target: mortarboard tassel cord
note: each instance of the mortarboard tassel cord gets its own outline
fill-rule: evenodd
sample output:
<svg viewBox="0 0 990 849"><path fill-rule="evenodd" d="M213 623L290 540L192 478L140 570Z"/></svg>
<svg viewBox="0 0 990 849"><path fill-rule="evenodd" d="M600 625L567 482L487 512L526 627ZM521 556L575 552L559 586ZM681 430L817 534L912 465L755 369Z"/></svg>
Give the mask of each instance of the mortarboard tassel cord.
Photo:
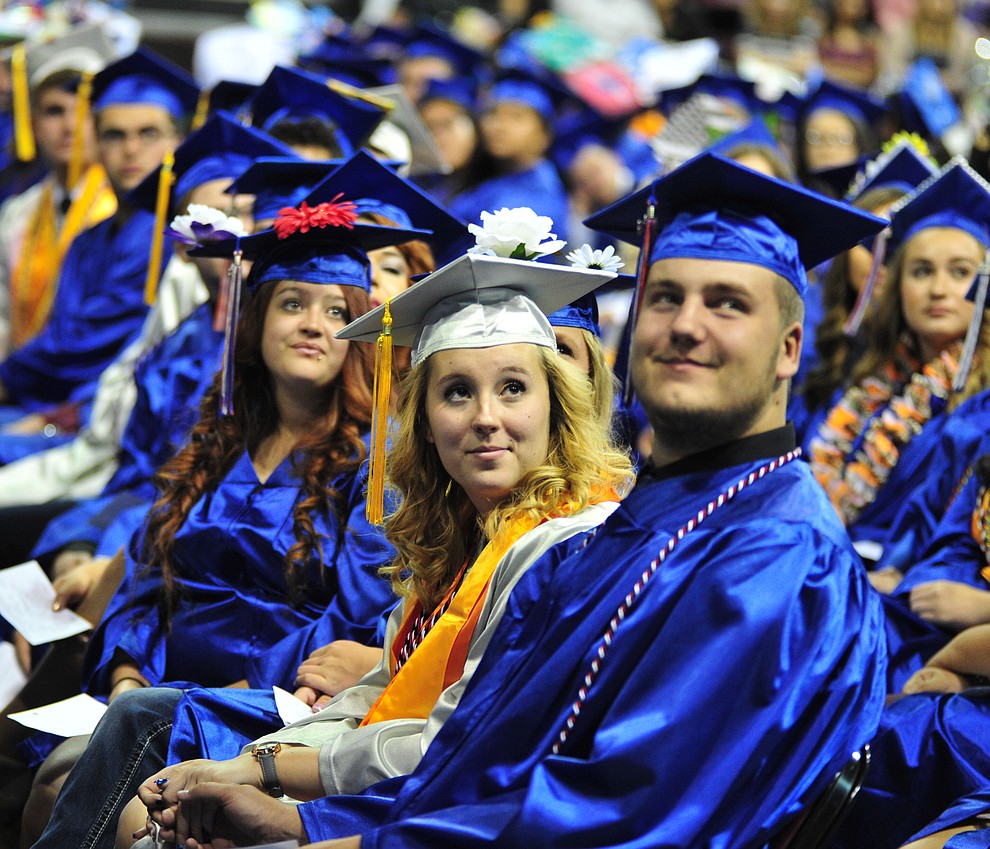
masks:
<svg viewBox="0 0 990 849"><path fill-rule="evenodd" d="M953 392L959 392L963 390L972 367L979 338L986 305L988 285L990 281L990 250L985 255L979 269L974 300L974 312L968 328L953 385Z"/></svg>
<svg viewBox="0 0 990 849"><path fill-rule="evenodd" d="M226 278L221 287L224 304L224 342L222 358L220 416L226 417L234 415L233 394L234 363L237 327L239 320L242 280L242 251L240 247L240 238L238 237L231 265L228 269Z"/></svg>
<svg viewBox="0 0 990 849"><path fill-rule="evenodd" d="M76 186L82 176L85 141L85 130L89 115L93 74L89 72L83 72L77 92L75 119L73 130L73 143L67 182L70 190Z"/></svg>
<svg viewBox="0 0 990 849"><path fill-rule="evenodd" d="M369 522L373 524L380 524L384 518L385 457L391 387L392 359L392 319L389 302L386 300L382 325L382 329L377 342L373 396L371 448L366 515Z"/></svg>
<svg viewBox="0 0 990 849"><path fill-rule="evenodd" d="M650 258L655 240L657 227L656 212L656 201L652 196L648 201L646 214L640 222L643 232L643 240L638 262L635 288L629 316L629 338L631 347L632 331L635 326L645 293L645 287L650 265ZM632 403L631 358L627 356L627 364L623 382L622 402L626 408Z"/></svg>
<svg viewBox="0 0 990 849"><path fill-rule="evenodd" d="M34 160L36 156L35 142L30 117L30 99L26 60L26 50L24 44L20 43L13 48L11 59L12 89L16 156L19 161L26 162Z"/></svg>
<svg viewBox="0 0 990 849"><path fill-rule="evenodd" d="M199 94L195 111L190 126L190 133L194 132L202 127L206 122L209 116L210 94L210 90L202 89Z"/></svg>
<svg viewBox="0 0 990 849"><path fill-rule="evenodd" d="M173 172L174 156L171 152L167 152L164 157L160 171L155 206L155 220L150 250L147 274L145 284L145 303L149 306L153 305L156 299L159 279L162 272L161 265L163 249L164 232L174 176Z"/></svg>
<svg viewBox="0 0 990 849"><path fill-rule="evenodd" d="M886 253L886 248L890 233L889 227L880 232L874 240L873 245L871 267L866 281L856 300L853 308L843 327L843 333L851 339L857 335L872 301L881 269L882 269Z"/></svg>

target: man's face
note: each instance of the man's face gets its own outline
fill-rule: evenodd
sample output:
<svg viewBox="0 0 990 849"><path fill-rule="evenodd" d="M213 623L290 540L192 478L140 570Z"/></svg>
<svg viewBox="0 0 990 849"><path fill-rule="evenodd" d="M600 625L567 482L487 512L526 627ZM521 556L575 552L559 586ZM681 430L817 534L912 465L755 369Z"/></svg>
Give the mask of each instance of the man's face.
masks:
<svg viewBox="0 0 990 849"><path fill-rule="evenodd" d="M77 98L74 93L65 91L57 87L52 87L39 92L32 111L34 133L39 151L46 162L55 167L67 167L71 161L73 148ZM84 147L83 161L87 163L92 162L95 154L92 121L88 119L83 137Z"/></svg>
<svg viewBox="0 0 990 849"><path fill-rule="evenodd" d="M165 154L175 148L180 141L171 116L163 109L154 105L130 104L108 106L101 110L97 118L97 138L99 155L112 186L119 197L136 186L160 164Z"/></svg>
<svg viewBox="0 0 990 849"><path fill-rule="evenodd" d="M745 263L678 258L658 260L650 269L641 310L632 338L632 377L636 392L660 440L667 438L687 449L696 444L699 449L783 425L779 408L787 398L781 383L796 373L800 351L801 326L797 323L783 330L775 287L777 278L769 269Z"/></svg>

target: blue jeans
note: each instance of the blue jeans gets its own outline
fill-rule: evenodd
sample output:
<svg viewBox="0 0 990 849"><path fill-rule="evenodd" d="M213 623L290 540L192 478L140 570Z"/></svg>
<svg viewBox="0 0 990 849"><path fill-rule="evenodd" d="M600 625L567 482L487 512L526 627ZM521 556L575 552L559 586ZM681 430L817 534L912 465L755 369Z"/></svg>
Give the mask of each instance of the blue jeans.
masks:
<svg viewBox="0 0 990 849"><path fill-rule="evenodd" d="M115 699L98 725L84 753L72 768L59 795L47 827L32 849L113 849L118 819L123 809L135 794L141 782L165 766L175 708L183 693L182 689L160 688L128 690Z"/></svg>

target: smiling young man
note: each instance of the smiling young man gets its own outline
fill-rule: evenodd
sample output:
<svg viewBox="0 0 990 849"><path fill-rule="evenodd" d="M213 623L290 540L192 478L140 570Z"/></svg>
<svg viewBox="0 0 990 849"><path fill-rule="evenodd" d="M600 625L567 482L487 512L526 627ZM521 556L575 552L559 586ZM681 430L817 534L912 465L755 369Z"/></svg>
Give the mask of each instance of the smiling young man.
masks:
<svg viewBox="0 0 990 849"><path fill-rule="evenodd" d="M793 431L785 422L786 387L799 362L805 270L881 228L883 222L708 154L598 215L590 224L638 243L636 222L653 207L659 234L646 260L646 285L632 340L632 383L657 433L653 456L630 495L594 535L576 537L546 553L521 579L471 685L410 776L374 786L360 796L326 798L281 811L256 790L203 784L179 795L184 827L232 835L237 846L289 836L328 841L320 847L761 846L822 790L836 770L875 732L883 702L885 658L879 605L844 531L796 450Z"/></svg>
<svg viewBox="0 0 990 849"><path fill-rule="evenodd" d="M124 195L139 184L182 141L181 127L198 100L198 91L191 78L149 53L141 50L105 68L93 80L93 108L98 156L119 204L116 214L77 236L65 257L48 319L35 338L0 362L0 402L34 411L69 399L85 402L91 397L99 374L139 329L147 310L143 292L155 216L124 203Z"/></svg>

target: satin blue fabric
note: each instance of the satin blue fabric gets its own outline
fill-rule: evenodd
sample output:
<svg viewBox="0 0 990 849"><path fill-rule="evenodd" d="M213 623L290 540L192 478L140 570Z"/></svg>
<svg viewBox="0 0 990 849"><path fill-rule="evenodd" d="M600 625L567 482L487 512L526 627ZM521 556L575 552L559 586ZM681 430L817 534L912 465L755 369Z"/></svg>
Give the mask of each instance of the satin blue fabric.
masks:
<svg viewBox="0 0 990 849"><path fill-rule="evenodd" d="M47 323L37 336L0 363L0 377L12 400L26 409L35 409L72 399L83 402L91 399L100 373L139 331L148 309L144 301L144 287L148 258L148 248L154 226L154 214L138 209L124 222L119 214L96 225L78 236L70 247L62 267L56 294ZM163 251L162 269L170 257L171 249L167 245Z"/></svg>
<svg viewBox="0 0 990 849"><path fill-rule="evenodd" d="M502 208L531 207L538 215L549 216L553 221L553 231L559 239L567 240L568 202L566 190L556 169L549 160L542 159L534 166L523 171L494 177L467 189L448 201L447 206L449 211L466 222L480 224L481 212L498 210Z"/></svg>
<svg viewBox="0 0 990 849"><path fill-rule="evenodd" d="M951 827L990 807L990 748L985 744L990 727L990 688L977 688L953 695L918 694L901 699L885 709L879 732L872 743L873 761L858 799L840 832L836 845L845 849L893 849L908 841Z"/></svg>
<svg viewBox="0 0 990 849"><path fill-rule="evenodd" d="M85 500L50 523L36 545L33 556L40 556L60 549L71 542L89 542L104 550L112 545L111 555L128 542L132 533L139 527L154 498L154 489L150 482L153 474L181 448L198 417L199 403L219 365L224 335L213 331L212 306L205 303L195 310L167 337L138 363L134 376L137 392L135 404L121 439L117 470L99 497ZM144 498L145 511L136 511L127 524L117 524L112 541L101 542L115 516L114 507L132 509L130 504L119 500L125 492L133 498Z"/></svg>
<svg viewBox="0 0 990 849"><path fill-rule="evenodd" d="M469 689L411 777L373 786L364 796L321 799L298 808L310 841L362 832L362 847L550 847L757 846L822 788L841 764L874 734L883 704L885 660L880 606L836 518L806 466L794 462L748 488L681 541L621 625L563 754L549 754L604 628L644 568L688 517L757 464L639 484L582 552L580 538L550 551L523 576Z"/></svg>
<svg viewBox="0 0 990 849"><path fill-rule="evenodd" d="M322 537L325 564L311 563L305 573L306 596L296 607L288 602L284 572L284 556L295 540L291 516L299 494L299 481L289 456L262 485L245 451L218 485L197 502L175 539L173 557L183 592L169 630L165 629L158 606L159 571L146 572L138 561L139 535L132 540L128 551L125 578L93 636L84 665L84 690L94 694L107 693L113 655L118 649L129 655L149 682L190 681L206 686L222 686L245 678L253 687L291 686L296 667L309 652L337 638L367 642L373 638L379 614L392 601L391 587L376 572L393 555L380 530L369 525L364 516L365 462L359 474L340 475L334 482L345 506L342 522L334 514L314 517L314 531Z"/></svg>

